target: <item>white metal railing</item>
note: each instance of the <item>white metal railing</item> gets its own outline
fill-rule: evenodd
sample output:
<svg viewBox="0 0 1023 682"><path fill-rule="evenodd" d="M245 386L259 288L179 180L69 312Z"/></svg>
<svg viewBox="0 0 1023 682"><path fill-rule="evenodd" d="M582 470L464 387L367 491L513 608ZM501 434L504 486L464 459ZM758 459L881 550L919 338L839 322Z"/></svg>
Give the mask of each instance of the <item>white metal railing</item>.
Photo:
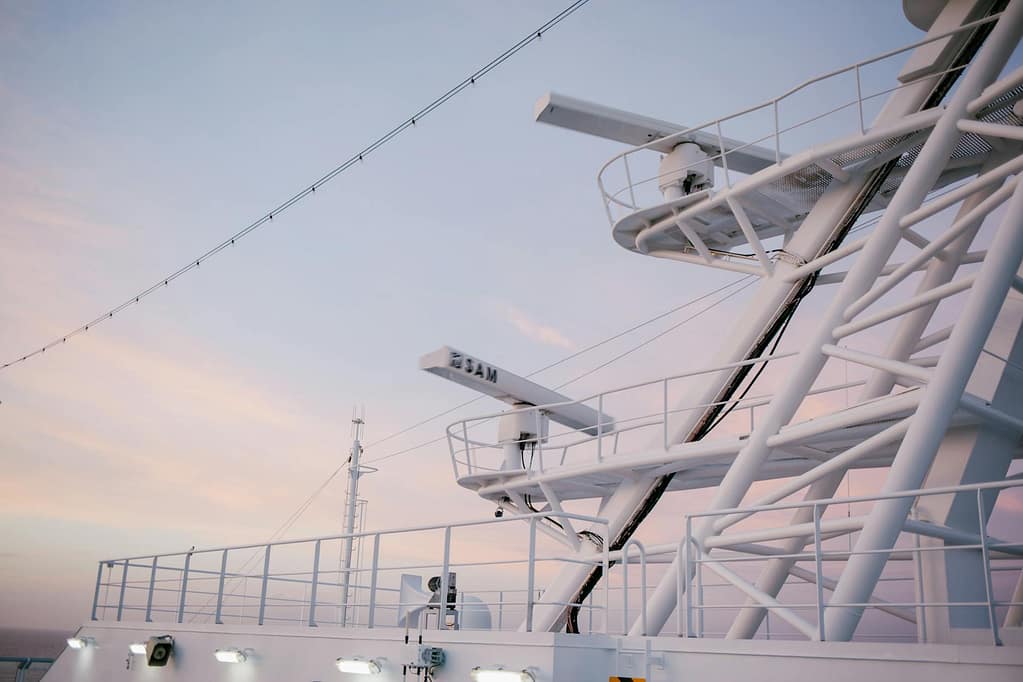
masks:
<svg viewBox="0 0 1023 682"><path fill-rule="evenodd" d="M770 402L772 394L761 394L714 402L693 404L680 407L671 406L671 386L686 379L712 373L729 371L793 357L796 353L779 353L765 355L744 361L706 368L616 388L575 400L521 408L469 417L450 424L446 429L455 480L468 476L501 471L504 459L503 448L510 443L535 447L523 468L528 472L543 473L549 469L562 466L568 462L570 454L585 451L585 463L601 463L606 457L617 455L621 436L639 431L660 430L661 445L666 451L672 444L671 419L675 416L716 407L733 407L735 414L747 413L750 430L755 426L755 409ZM527 414L527 423L536 423L536 433L545 433L542 423L550 409L571 405L592 405L602 417L600 423L593 425L596 433L591 435L575 430L547 434L546 438L499 442L482 436L470 437L481 426L487 424L495 425L504 415ZM657 389L660 409L613 420L605 411L614 398L645 388ZM820 395L842 391L863 385L863 381L857 380L815 388L808 395ZM578 464L580 457L573 457L572 462Z"/></svg>
<svg viewBox="0 0 1023 682"><path fill-rule="evenodd" d="M91 615L92 620L140 620L147 622L280 623L369 627L396 627L401 608L423 605L400 602L398 586L402 572L436 571L442 579L439 594L448 594L448 575L457 569L462 577L460 588L478 577L487 590L460 590L458 604L463 604L466 595L488 595L479 602L500 622L532 629L532 612L542 592L537 582L552 564L575 563L598 564L609 570L609 554L606 547L587 555L567 555L537 546L537 528L544 520L579 521L607 528L606 519L563 512L547 512L442 525L424 526L151 555L136 556L99 561ZM510 549L514 525L529 532L524 546L514 560L485 557L470 533L486 528L488 537L502 530L502 550ZM328 568L328 555L346 539L369 541L369 567ZM340 587L347 576L351 589L345 623L341 621ZM581 608L606 613L610 593L605 589L603 604L590 601ZM382 557L382 544L397 539L397 551ZM453 627L444 617L436 617L437 629Z"/></svg>
<svg viewBox="0 0 1023 682"><path fill-rule="evenodd" d="M1006 490L1023 487L1023 480L1016 478L1000 481L843 498L764 505L688 514L684 518L685 534L676 551L683 558L677 563L678 592L677 631L688 637L705 637L705 611L737 611L746 608L760 608L784 621L809 640L825 640L824 616L827 609L840 608L872 609L915 623L917 632L907 638L927 642L926 613L929 608L958 609L985 609L993 644L1001 645L998 611L1023 606L1023 602L1012 600L1012 584L996 585L992 574L1002 572L1018 578L1023 575L1023 538L1005 539L989 537L986 525L996 509L988 513L986 501ZM891 500L912 500L914 505L925 496L974 494L977 507L977 531L971 532L913 520L908 521L903 531L914 539L911 544L888 550L856 550L851 539L844 549L835 546L835 539L841 541L862 527L861 517L849 517L830 522L822 520L826 508ZM825 592L835 585L822 568L825 562L844 562L855 555L884 553L890 561L911 561L915 570L912 575L888 577L888 583L908 582L916 588L911 596L903 589L899 598L891 601L875 598L863 603L841 603L825 600ZM780 526L775 533L763 531L766 537L809 537L806 550L790 554L770 545L728 540L728 535L713 537L713 547L704 546L694 537L693 520L703 523L730 517L745 519L758 514L811 508L814 520L810 527ZM920 590L920 560L926 553L977 552L983 565L985 599L981 601L927 601ZM801 578L816 590L808 601L783 602L759 591L738 572L762 568L765 562L782 559L813 563L813 569ZM704 601L704 572L705 567L745 597L742 602ZM921 545L919 537L934 537L944 544ZM992 559L1003 565L992 568ZM808 620L803 614L816 614ZM737 566L734 572L725 565ZM1002 598L995 590L1001 588Z"/></svg>
<svg viewBox="0 0 1023 682"><path fill-rule="evenodd" d="M943 71L930 73L920 78L865 94L863 72L865 68L926 45L995 21L1000 17L1000 13L966 24L958 28L832 71L810 79L767 101L627 150L612 157L598 172L597 180L609 223L613 225L620 219L643 208L663 203L665 199L656 191L663 175L656 172L636 178L634 165L629 162L636 154L675 142L682 143L697 133L704 133L717 140L719 153L710 157L722 170L725 187L733 186L728 160L730 155L750 149L764 143L770 143L776 165L783 162L782 135L798 131L807 132L810 125L849 111L854 111L853 121L859 134L865 134L868 129L865 113L865 105L881 98L896 90L935 79L964 67L956 67ZM849 85L854 91L845 99L821 112L790 125L782 126L779 108L782 103L805 93L810 87L819 86L825 91L842 77L852 74L853 85ZM753 133L751 142L735 144L721 132L723 124L753 123L758 114L766 115L771 122L762 133ZM668 175L676 178L691 166L673 168ZM611 174L620 179L610 190ZM826 101L826 91L814 100ZM803 146L808 146L813 140L802 140ZM835 139L832 132L827 139ZM797 108L804 110L805 104Z"/></svg>

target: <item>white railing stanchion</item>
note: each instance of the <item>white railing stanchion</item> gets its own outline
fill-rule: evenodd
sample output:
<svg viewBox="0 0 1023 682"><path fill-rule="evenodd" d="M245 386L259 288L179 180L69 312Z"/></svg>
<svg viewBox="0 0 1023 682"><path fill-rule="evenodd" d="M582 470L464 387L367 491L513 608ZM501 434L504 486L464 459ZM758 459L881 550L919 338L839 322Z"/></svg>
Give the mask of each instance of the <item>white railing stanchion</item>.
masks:
<svg viewBox="0 0 1023 682"><path fill-rule="evenodd" d="M269 571L271 548L272 545L268 544L265 549L263 570L257 622L258 625L264 625L265 610L268 587Z"/></svg>
<svg viewBox="0 0 1023 682"><path fill-rule="evenodd" d="M781 164L780 139L779 110L778 101L780 100L776 99L773 102L773 107L775 130L774 134L775 146L775 154L776 164Z"/></svg>
<svg viewBox="0 0 1023 682"><path fill-rule="evenodd" d="M634 186L631 178L631 174L628 162L628 156L627 154L623 156L624 167L630 195L630 201L634 209L637 208L637 204L634 191Z"/></svg>
<svg viewBox="0 0 1023 682"><path fill-rule="evenodd" d="M668 416L668 378L663 378L663 400L662 411L663 437L664 451L668 450L669 437Z"/></svg>
<svg viewBox="0 0 1023 682"><path fill-rule="evenodd" d="M978 488L976 493L978 516L978 531L980 538L982 563L983 562L986 597L986 603L993 642L995 646L1001 646L1002 644L998 628L998 624L993 596L993 588L991 576L990 555L987 532L987 522L983 502L983 489Z"/></svg>
<svg viewBox="0 0 1023 682"><path fill-rule="evenodd" d="M855 67L855 77L856 85L859 120L860 133L865 135L865 124L863 106L863 101L861 81L860 65L858 63Z"/></svg>
<svg viewBox="0 0 1023 682"><path fill-rule="evenodd" d="M536 524L537 518L534 516L530 518L529 535L528 569L527 574L527 594L526 631L531 633L533 620L535 579Z"/></svg>
<svg viewBox="0 0 1023 682"><path fill-rule="evenodd" d="M684 582L683 571L687 569L685 559L687 551L685 546L688 541L688 537L683 537L676 550L676 559L673 564L676 568L676 635L680 637L685 637L684 614L683 604L684 596Z"/></svg>
<svg viewBox="0 0 1023 682"><path fill-rule="evenodd" d="M704 618L705 614L704 601L704 592L702 576L704 557L704 552L700 544L694 542L696 553L696 574L695 578L696 582L697 602L696 626L697 638L704 638Z"/></svg>
<svg viewBox="0 0 1023 682"><path fill-rule="evenodd" d="M321 546L322 540L316 540L314 547L313 569L312 572L309 599L308 624L311 627L316 627L315 612L316 608Z"/></svg>
<svg viewBox="0 0 1023 682"><path fill-rule="evenodd" d="M449 581L451 534L451 527L447 526L444 532L444 539L441 577L440 602L438 609L438 625L437 629L447 629L447 619L448 601Z"/></svg>
<svg viewBox="0 0 1023 682"><path fill-rule="evenodd" d="M537 454L538 463L540 474L544 473L543 456L543 410L537 409L536 412L536 421L537 425L535 449ZM532 466L530 466L530 471L532 471Z"/></svg>
<svg viewBox="0 0 1023 682"><path fill-rule="evenodd" d="M720 154L725 181L726 188L731 188L730 175L727 159L727 154L724 147L721 123L720 119L716 123L716 129Z"/></svg>
<svg viewBox="0 0 1023 682"><path fill-rule="evenodd" d="M814 541L815 577L816 587L816 607L817 613L818 635L820 641L825 641L825 630L824 611L825 607L824 596L822 561L821 513L820 504L813 504Z"/></svg>
<svg viewBox="0 0 1023 682"><path fill-rule="evenodd" d="M222 611L226 571L228 559L228 549L224 549L222 553L221 565L218 583L217 603L215 609L214 624L223 624L222 617Z"/></svg>
<svg viewBox="0 0 1023 682"><path fill-rule="evenodd" d="M121 580L118 604L116 620L121 622L124 607L124 603L127 580L128 564L127 558L123 563Z"/></svg>
<svg viewBox="0 0 1023 682"><path fill-rule="evenodd" d="M375 618L377 595L377 588L379 561L380 532L374 534L373 547L371 565L367 628L375 628Z"/></svg>
<svg viewBox="0 0 1023 682"><path fill-rule="evenodd" d="M100 561L98 564L97 574L95 586L94 595L91 612L90 620L94 621L98 620L97 612L99 596L101 587L104 562Z"/></svg>
<svg viewBox="0 0 1023 682"><path fill-rule="evenodd" d="M913 534L914 544L913 560L916 572L915 591L918 604L915 610L917 621L917 637L918 643L927 643L926 619L926 610L922 605L925 601L925 596L923 590L923 584L924 580L920 539L920 534ZM915 521L919 521L919 514L915 501L911 509L910 518Z"/></svg>
<svg viewBox="0 0 1023 682"><path fill-rule="evenodd" d="M641 636L647 636L647 617L646 594L647 590L646 571L646 554L644 545L638 540L630 538L622 548L623 592L623 633L627 635L629 631L628 622L628 553L633 544L637 547L640 560L641 582L641 621L642 625Z"/></svg>
<svg viewBox="0 0 1023 682"><path fill-rule="evenodd" d="M192 553L187 552L185 558L180 588L180 598L177 619L177 623L183 623L184 615L186 604L187 592L190 564Z"/></svg>
<svg viewBox="0 0 1023 682"><path fill-rule="evenodd" d="M155 579L157 568L158 557L154 556L152 561L147 596L147 602L145 616L145 622L152 622L152 607L155 583Z"/></svg>

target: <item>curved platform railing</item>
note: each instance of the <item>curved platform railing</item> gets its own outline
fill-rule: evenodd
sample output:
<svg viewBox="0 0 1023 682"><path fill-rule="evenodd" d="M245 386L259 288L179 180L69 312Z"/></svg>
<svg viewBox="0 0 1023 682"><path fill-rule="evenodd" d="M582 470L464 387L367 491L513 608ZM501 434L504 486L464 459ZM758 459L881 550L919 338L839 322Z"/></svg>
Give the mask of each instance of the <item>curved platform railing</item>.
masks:
<svg viewBox="0 0 1023 682"><path fill-rule="evenodd" d="M673 418L693 411L716 407L729 408L737 419L751 428L755 425L755 409L770 403L771 394L758 394L731 400L675 407L671 397L680 392L680 384L689 378L792 358L795 353L776 353L740 362L711 367L611 389L576 400L515 409L470 417L450 424L446 430L453 470L456 480L471 476L502 471L504 443L480 434L479 429L488 425L495 429L499 418L511 414L526 414L526 423L535 423L537 432L545 432L540 423L552 408L571 405L585 405L595 408L598 414L606 415L617 397L622 403L635 402L648 406L653 395L659 408L616 418L596 425L595 436L569 429L558 433L550 432L546 439L509 441L530 448L522 468L528 472L540 473L569 464L596 464L618 454L623 436L641 435L648 447L660 435L661 447L666 451L671 444L671 424ZM822 386L811 391L810 395L820 396L862 386L864 381L856 380ZM646 397L639 394L646 388Z"/></svg>
<svg viewBox="0 0 1023 682"><path fill-rule="evenodd" d="M998 20L1000 13L966 24L958 28L829 72L810 79L769 100L728 115L621 152L604 164L598 172L597 180L608 221L613 226L622 218L645 208L663 203L664 199L658 190L658 184L663 176L656 172L636 175L635 155L675 142L682 143L698 132L717 140L717 148L723 151L710 157L721 169L724 185L731 188L733 180L728 161L730 156L768 142L776 164L782 163L786 155L782 151L782 138L786 134L802 148L833 139L836 124L848 126L851 132L865 134L869 129L866 110L876 101L897 90L935 79L966 67L960 67L934 72L898 85L865 92L868 67L907 53L920 47L979 27ZM783 124L780 106L787 101L803 112L811 105L829 102L819 112L793 123ZM733 146L723 131L724 124L730 124L752 141ZM826 139L814 139L811 126L827 121L828 133ZM701 161L681 169L673 169L670 174L675 178L683 171L704 163ZM836 99L834 90L851 92ZM848 76L850 83L839 83L842 76ZM653 162L655 157L651 154L647 160ZM805 102L796 100L805 97Z"/></svg>

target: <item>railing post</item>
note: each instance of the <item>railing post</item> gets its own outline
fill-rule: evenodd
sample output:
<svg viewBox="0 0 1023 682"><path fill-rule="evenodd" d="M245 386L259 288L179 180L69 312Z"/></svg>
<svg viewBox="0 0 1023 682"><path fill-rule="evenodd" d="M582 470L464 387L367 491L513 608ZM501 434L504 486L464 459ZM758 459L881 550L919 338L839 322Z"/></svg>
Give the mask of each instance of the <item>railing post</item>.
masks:
<svg viewBox="0 0 1023 682"><path fill-rule="evenodd" d="M190 552L185 555L185 560L182 574L182 578L180 590L180 597L177 618L177 623L183 623L183 619L186 603L188 577L190 565L190 561L192 554Z"/></svg>
<svg viewBox="0 0 1023 682"><path fill-rule="evenodd" d="M726 188L731 188L730 179L730 175L727 160L727 155L724 148L720 118L716 123L716 127L720 156L721 154L722 166L725 177L725 184Z"/></svg>
<svg viewBox="0 0 1023 682"><path fill-rule="evenodd" d="M501 631L503 628L503 605L504 607L503 591L499 591L498 594L499 601L498 604L498 631Z"/></svg>
<svg viewBox="0 0 1023 682"><path fill-rule="evenodd" d="M94 596L92 607L90 620L97 621L98 619L97 615L98 603L102 580L102 575L104 562L100 561L98 565Z"/></svg>
<svg viewBox="0 0 1023 682"><path fill-rule="evenodd" d="M605 539L602 545L603 549L602 565L604 590L604 625L603 629L605 634L609 634L609 624L610 618L609 614L610 598L610 590L608 577L610 569L610 558L609 554L610 536L610 525L605 523Z"/></svg>
<svg viewBox="0 0 1023 682"><path fill-rule="evenodd" d="M597 433L597 439L598 443L597 448L597 458L598 462L602 462L602 440L603 432L602 434L603 416L603 392L598 396Z"/></svg>
<svg viewBox="0 0 1023 682"><path fill-rule="evenodd" d="M663 438L664 450L668 451L668 442L669 438L668 433L668 383L668 379L664 378L662 382L663 386L663 409L662 413L663 429Z"/></svg>
<svg viewBox="0 0 1023 682"><path fill-rule="evenodd" d="M371 628L375 627L376 592L378 576L379 555L380 533L374 534L370 580L370 590L368 608L368 614L367 627Z"/></svg>
<svg viewBox="0 0 1023 682"><path fill-rule="evenodd" d="M637 208L637 204L634 192L634 187L631 176L631 173L628 161L628 153L622 156L624 167L630 195L630 200L633 208Z"/></svg>
<svg viewBox="0 0 1023 682"><path fill-rule="evenodd" d="M315 615L317 595L319 568L321 548L322 540L316 540L314 547L314 552L313 567L311 579L308 624L311 627L316 627Z"/></svg>
<svg viewBox="0 0 1023 682"><path fill-rule="evenodd" d="M641 600L642 636L648 636L647 597L647 574L645 548L641 543L637 541L640 552L641 588Z"/></svg>
<svg viewBox="0 0 1023 682"><path fill-rule="evenodd" d="M631 538L625 544L622 549L623 591L624 633L628 634L629 630L628 625L628 553L632 546L636 546L639 552L641 576L641 636L647 636L647 613L646 594L647 590L646 573L646 561L645 548L641 542Z"/></svg>
<svg viewBox="0 0 1023 682"><path fill-rule="evenodd" d="M542 432L543 424L543 410L538 409L536 410L537 420L536 449L540 474L544 473L543 454L543 436Z"/></svg>
<svg viewBox="0 0 1023 682"><path fill-rule="evenodd" d="M265 608L268 585L268 577L270 561L271 545L267 544L265 551L263 572L262 576L261 593L260 598L257 625L264 625Z"/></svg>
<svg viewBox="0 0 1023 682"><path fill-rule="evenodd" d="M865 125L863 107L863 102L860 69L860 65L856 63L855 70L855 75L857 94L857 98L859 117L860 134L865 134Z"/></svg>
<svg viewBox="0 0 1023 682"><path fill-rule="evenodd" d="M128 559L123 560L122 577L120 587L117 614L117 621L121 621L122 617L126 587L126 582L128 567Z"/></svg>
<svg viewBox="0 0 1023 682"><path fill-rule="evenodd" d="M450 560L451 526L446 526L444 534L443 561L442 565L441 582L440 603L438 611L438 629L447 629L448 592L449 588L449 570Z"/></svg>
<svg viewBox="0 0 1023 682"><path fill-rule="evenodd" d="M527 600L526 629L527 633L532 631L534 599L535 575L535 552L536 530L536 516L530 518L529 537L529 551L528 564L527 587Z"/></svg>
<svg viewBox="0 0 1023 682"><path fill-rule="evenodd" d="M926 609L923 605L925 601L925 596L923 586L923 571L921 557L921 550L920 535L917 533L913 533L914 547L913 559L916 571L915 589L918 605L915 610L917 619L917 631L918 643L927 643L926 617ZM919 514L916 502L913 503L910 515L912 520L919 521Z"/></svg>
<svg viewBox="0 0 1023 682"><path fill-rule="evenodd" d="M702 577L703 549L697 544L695 545L696 555L696 587L698 606L696 630L698 638L703 638L704 634L704 594Z"/></svg>
<svg viewBox="0 0 1023 682"><path fill-rule="evenodd" d="M692 568L691 569L692 517L686 514L685 551L684 561L685 563L685 618L686 628L685 626L686 637L690 637L693 631L692 596L691 582Z"/></svg>
<svg viewBox="0 0 1023 682"><path fill-rule="evenodd" d="M676 555L674 564L676 567L676 628L677 636L684 637L684 612L683 603L684 599L683 584L683 571L686 567L684 563L686 554L686 548L687 538L683 537L676 551Z"/></svg>
<svg viewBox="0 0 1023 682"><path fill-rule="evenodd" d="M462 421L463 442L468 472L468 475L472 475L473 471L472 459L469 448L469 441L467 431L466 421Z"/></svg>
<svg viewBox="0 0 1023 682"><path fill-rule="evenodd" d="M987 606L990 626L994 645L1001 646L1002 642L1000 638L993 596L993 589L991 577L990 560L986 527L987 523L983 504L982 489L978 487L977 492L978 522L981 545L982 560L984 565L984 574Z"/></svg>
<svg viewBox="0 0 1023 682"><path fill-rule="evenodd" d="M775 141L776 163L781 164L780 151L780 135L779 114L778 99L773 100L773 105L775 129Z"/></svg>
<svg viewBox="0 0 1023 682"><path fill-rule="evenodd" d="M152 606L158 557L154 555L152 563L147 598L147 602L145 616L145 622L152 622L151 611L152 613Z"/></svg>
<svg viewBox="0 0 1023 682"><path fill-rule="evenodd" d="M457 458L453 441L454 440L449 427L446 430L446 436L449 447L449 451L452 461L453 473L455 480L460 479Z"/></svg>
<svg viewBox="0 0 1023 682"><path fill-rule="evenodd" d="M214 622L217 624L223 624L222 617L223 598L224 594L225 580L229 549L225 549L222 554L221 566L218 584L217 602Z"/></svg>
<svg viewBox="0 0 1023 682"><path fill-rule="evenodd" d="M822 556L821 519L821 513L819 504L813 504L815 570L816 590L816 606L818 622L818 632L820 641L825 641L824 600L823 587Z"/></svg>
<svg viewBox="0 0 1023 682"><path fill-rule="evenodd" d="M623 588L622 592L623 596L623 635L628 635L629 631L628 618L628 558L627 551L629 547L628 541L622 548L622 558L620 563L623 576ZM608 580L611 578L608 575Z"/></svg>

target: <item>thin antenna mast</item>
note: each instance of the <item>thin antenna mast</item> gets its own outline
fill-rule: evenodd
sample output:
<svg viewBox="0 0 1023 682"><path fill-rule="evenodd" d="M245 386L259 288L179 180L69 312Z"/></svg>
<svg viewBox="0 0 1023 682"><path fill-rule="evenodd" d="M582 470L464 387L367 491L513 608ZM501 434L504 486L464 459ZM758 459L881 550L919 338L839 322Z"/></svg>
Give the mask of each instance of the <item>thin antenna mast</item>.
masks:
<svg viewBox="0 0 1023 682"><path fill-rule="evenodd" d="M347 624L353 551L353 539L356 517L356 510L358 495L358 482L363 471L360 465L360 459L362 448L360 440L364 423L364 408L360 415L353 406L352 421L352 433L353 441L348 462L348 481L343 522L343 532L346 536L343 542L341 568L341 607L340 620L342 625Z"/></svg>

